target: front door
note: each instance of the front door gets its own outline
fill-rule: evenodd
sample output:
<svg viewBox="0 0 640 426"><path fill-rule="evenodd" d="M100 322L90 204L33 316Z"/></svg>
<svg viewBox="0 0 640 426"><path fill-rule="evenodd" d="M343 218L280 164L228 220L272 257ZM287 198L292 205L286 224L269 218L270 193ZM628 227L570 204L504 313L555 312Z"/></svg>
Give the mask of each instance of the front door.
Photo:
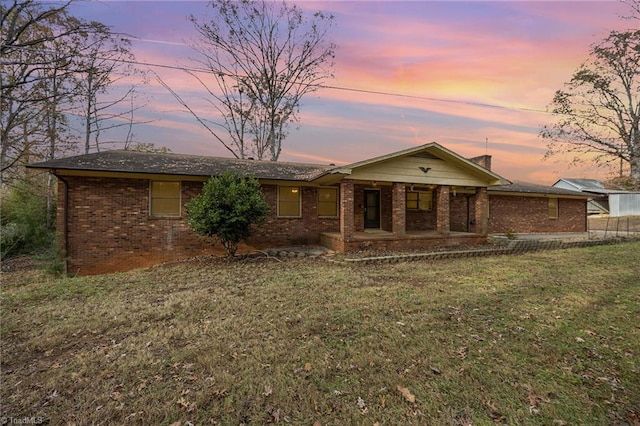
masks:
<svg viewBox="0 0 640 426"><path fill-rule="evenodd" d="M380 190L365 190L364 193L365 198L364 221L364 225L365 229L368 228L380 229Z"/></svg>

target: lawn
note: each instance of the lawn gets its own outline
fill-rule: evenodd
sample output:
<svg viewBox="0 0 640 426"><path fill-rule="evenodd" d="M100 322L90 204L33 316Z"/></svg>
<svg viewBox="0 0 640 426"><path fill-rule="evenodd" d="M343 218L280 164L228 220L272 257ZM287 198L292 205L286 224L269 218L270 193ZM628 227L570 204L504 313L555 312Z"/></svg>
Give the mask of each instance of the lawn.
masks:
<svg viewBox="0 0 640 426"><path fill-rule="evenodd" d="M35 271L3 273L1 293L1 417L34 418L53 424L161 424L172 425L285 423L307 425L457 425L508 424L512 425L639 424L640 412L640 241L607 246L551 251L512 256L378 265L339 265L323 260L246 260L238 262L200 260L118 274L78 278L53 279Z"/></svg>

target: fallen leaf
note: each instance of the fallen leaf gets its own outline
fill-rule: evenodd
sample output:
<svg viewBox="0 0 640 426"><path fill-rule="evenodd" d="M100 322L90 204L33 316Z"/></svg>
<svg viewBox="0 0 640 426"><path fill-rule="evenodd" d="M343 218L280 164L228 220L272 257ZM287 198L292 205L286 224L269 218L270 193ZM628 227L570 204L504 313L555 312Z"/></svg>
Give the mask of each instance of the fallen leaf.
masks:
<svg viewBox="0 0 640 426"><path fill-rule="evenodd" d="M278 423L280 421L281 411L279 408L277 408L273 407L275 408L269 409L266 411L270 414L272 422Z"/></svg>
<svg viewBox="0 0 640 426"><path fill-rule="evenodd" d="M271 386L267 385L265 385L263 395L266 396L270 396L272 394L273 390Z"/></svg>
<svg viewBox="0 0 640 426"><path fill-rule="evenodd" d="M360 409L364 409L366 406L366 402L360 397L358 397L357 402L357 404Z"/></svg>
<svg viewBox="0 0 640 426"><path fill-rule="evenodd" d="M585 340L584 339L580 337L577 337L575 338L576 342L581 343L585 342Z"/></svg>
<svg viewBox="0 0 640 426"><path fill-rule="evenodd" d="M194 410L196 406L196 404L194 403L190 403L183 397L181 397L177 402L178 405L182 408L188 412L190 412Z"/></svg>
<svg viewBox="0 0 640 426"><path fill-rule="evenodd" d="M397 389L408 402L414 403L415 401L415 395L412 394L408 389L399 385L398 384Z"/></svg>
<svg viewBox="0 0 640 426"><path fill-rule="evenodd" d="M305 362L304 370L307 371L311 371L312 369L312 364L308 362L306 364Z"/></svg>
<svg viewBox="0 0 640 426"><path fill-rule="evenodd" d="M220 399L226 396L227 394L227 390L225 389L221 389L223 390L214 390L213 393L213 397L216 399Z"/></svg>
<svg viewBox="0 0 640 426"><path fill-rule="evenodd" d="M500 421L504 420L505 417L496 406L495 403L494 403L489 400L486 400L482 402L489 411L489 416L496 422L500 422Z"/></svg>

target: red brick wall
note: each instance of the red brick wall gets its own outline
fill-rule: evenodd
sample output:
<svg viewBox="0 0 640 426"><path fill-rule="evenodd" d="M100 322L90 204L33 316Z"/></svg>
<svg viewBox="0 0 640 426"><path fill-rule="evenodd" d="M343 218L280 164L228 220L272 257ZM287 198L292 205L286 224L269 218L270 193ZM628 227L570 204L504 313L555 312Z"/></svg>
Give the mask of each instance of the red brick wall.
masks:
<svg viewBox="0 0 640 426"><path fill-rule="evenodd" d="M544 197L526 197L489 194L489 233L503 233L507 232L522 233L584 232L586 232L586 201L581 199L559 199L559 217L555 219L548 218L548 199Z"/></svg>
<svg viewBox="0 0 640 426"><path fill-rule="evenodd" d="M317 187L301 187L302 193L302 217L277 217L277 193L278 187L274 185L263 185L262 189L270 209L270 213L264 222L254 228L249 242L261 246L275 246L320 244L320 232L339 232L339 218L324 218L318 217L317 208Z"/></svg>
<svg viewBox="0 0 640 426"><path fill-rule="evenodd" d="M64 177L69 184L67 239L68 273L93 274L127 270L139 267L144 267L170 260L210 253L222 253L220 245L192 232L186 220L185 204L194 196L200 193L203 182L182 182L182 218L150 218L149 213L149 180L132 179ZM264 223L254 227L253 234L248 242L240 247L240 252L271 246L320 243L320 231L339 231L339 219L317 218L317 188L302 187L302 207L305 218L277 218L277 186L270 185L262 187L271 210ZM58 206L58 231L63 232L64 184L60 182Z"/></svg>
<svg viewBox="0 0 640 426"><path fill-rule="evenodd" d="M436 227L436 212L435 208L431 208L433 209L429 211L419 210L415 210L411 209L406 211L406 231L435 231Z"/></svg>
<svg viewBox="0 0 640 426"><path fill-rule="evenodd" d="M381 229L385 231L392 232L393 228L393 205L392 186L380 186L381 198Z"/></svg>
<svg viewBox="0 0 640 426"><path fill-rule="evenodd" d="M354 232L362 232L364 229L364 206L365 202L364 197L364 189L370 187L370 186L355 184L353 196L354 202L353 215L354 213Z"/></svg>
<svg viewBox="0 0 640 426"><path fill-rule="evenodd" d="M353 181L347 180L343 180L340 184L339 207L340 208L339 215L340 219L339 228L342 238L348 240L352 238L355 229L354 222L354 209L356 205L354 198L355 197ZM321 237L321 243L322 241L322 235Z"/></svg>

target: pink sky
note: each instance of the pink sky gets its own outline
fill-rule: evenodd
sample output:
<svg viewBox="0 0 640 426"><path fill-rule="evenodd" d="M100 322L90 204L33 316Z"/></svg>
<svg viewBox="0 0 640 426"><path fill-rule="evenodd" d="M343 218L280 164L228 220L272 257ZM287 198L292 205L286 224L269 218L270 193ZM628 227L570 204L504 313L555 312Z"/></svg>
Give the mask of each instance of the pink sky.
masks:
<svg viewBox="0 0 640 426"><path fill-rule="evenodd" d="M284 142L281 160L344 164L435 141L464 156L492 154L494 171L508 179L551 184L561 177L609 177L611 171L590 166L569 168L567 159L542 160L546 144L538 135L540 126L552 120L544 111L555 93L587 57L589 46L605 37L611 29L627 29L634 23L619 17L627 12L626 6L616 1L458 2L405 1L400 2L328 1L298 3L305 9L333 13L337 19L331 38L338 45L334 80L327 81L328 85L361 90L402 94L419 97L413 98L330 89L322 89L303 99L300 124ZM112 26L114 31L123 32L148 41L134 41L133 52L139 61L168 65L192 66L196 54L185 45L195 36L187 15L203 16L207 10L207 2L151 1L103 1L76 5L77 15ZM173 152L225 156L231 155L158 84L153 81L144 90L151 103L136 118L155 120L135 129L136 140L169 147ZM178 93L206 117L216 120L196 82L183 72L152 67ZM491 104L501 108L483 107L476 104Z"/></svg>

